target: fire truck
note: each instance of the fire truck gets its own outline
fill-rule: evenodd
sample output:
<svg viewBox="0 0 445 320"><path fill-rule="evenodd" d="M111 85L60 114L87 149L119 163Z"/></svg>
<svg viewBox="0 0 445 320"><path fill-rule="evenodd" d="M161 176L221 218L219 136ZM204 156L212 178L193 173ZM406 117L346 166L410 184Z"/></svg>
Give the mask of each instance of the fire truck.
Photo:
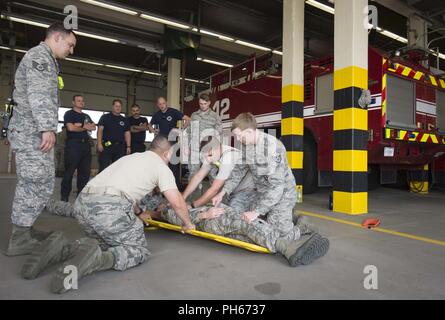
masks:
<svg viewBox="0 0 445 320"><path fill-rule="evenodd" d="M429 184L445 182L445 81L426 68L411 59L389 55L370 47L368 51L368 87L371 93L372 102L368 107L368 183L370 190L382 184L403 184L408 186L411 180L422 181L429 180ZM213 110L219 114L223 122L225 134L230 135L230 123L239 113L250 112L255 115L259 128L280 137L281 105L281 64L272 53L257 57L253 57L245 62L210 76L210 88L204 91L211 95ZM312 193L322 186L332 186L333 152L333 115L334 99L333 82L334 60L332 56L306 63L304 70L304 157L303 164L305 193ZM198 92L184 99L184 113L190 114L198 109ZM419 173L427 175L426 179L419 178Z"/></svg>

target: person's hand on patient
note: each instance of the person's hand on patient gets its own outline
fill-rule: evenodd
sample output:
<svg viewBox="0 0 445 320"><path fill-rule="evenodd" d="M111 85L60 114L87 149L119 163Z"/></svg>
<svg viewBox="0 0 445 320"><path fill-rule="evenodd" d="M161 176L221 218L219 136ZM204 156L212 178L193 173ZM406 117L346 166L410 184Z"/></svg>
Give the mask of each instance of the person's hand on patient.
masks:
<svg viewBox="0 0 445 320"><path fill-rule="evenodd" d="M222 201L225 194L224 190L221 191L216 195L212 198L212 204L216 207L220 206L219 205Z"/></svg>
<svg viewBox="0 0 445 320"><path fill-rule="evenodd" d="M254 211L249 211L251 212L245 212L241 214L241 220L242 218L245 222L250 223L254 221L254 220L258 218L259 215L260 214Z"/></svg>
<svg viewBox="0 0 445 320"><path fill-rule="evenodd" d="M204 212L201 212L198 216L199 219L202 220L209 219L213 219L218 217L225 213L225 211L223 208L213 207L208 210Z"/></svg>

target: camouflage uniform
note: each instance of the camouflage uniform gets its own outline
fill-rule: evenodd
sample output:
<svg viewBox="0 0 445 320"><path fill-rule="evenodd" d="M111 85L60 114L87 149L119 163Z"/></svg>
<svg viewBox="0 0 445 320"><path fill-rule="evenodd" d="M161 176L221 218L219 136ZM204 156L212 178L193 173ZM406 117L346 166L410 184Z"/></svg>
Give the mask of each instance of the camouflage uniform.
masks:
<svg viewBox="0 0 445 320"><path fill-rule="evenodd" d="M64 169L65 171L64 160L64 153L66 138L66 128L64 127L61 132L57 133L56 138L55 152L55 156L56 176L59 177L63 177Z"/></svg>
<svg viewBox="0 0 445 320"><path fill-rule="evenodd" d="M190 143L190 151L188 169L189 167L189 179L198 171L201 165L200 163L199 150L201 140L205 137L218 135L217 137L220 142L222 142L222 137L223 133L222 128L222 122L218 114L209 108L210 109L204 112L200 110L194 112L191 117L191 122L187 129L188 134Z"/></svg>
<svg viewBox="0 0 445 320"><path fill-rule="evenodd" d="M12 223L17 226L28 227L32 226L53 192L55 179L54 148L45 154L40 149L42 132L49 131L57 132L59 99L58 78L59 69L58 64L50 48L43 42L29 50L25 55L19 65L15 77L15 87L13 97L17 105L14 109L14 114L10 123L8 136L12 150L16 152L17 184L12 209Z"/></svg>
<svg viewBox="0 0 445 320"><path fill-rule="evenodd" d="M257 194L256 189L248 189L235 192L228 196L224 197L223 203L227 205L233 209L240 214L244 212L252 210L252 206L256 198Z"/></svg>
<svg viewBox="0 0 445 320"><path fill-rule="evenodd" d="M242 164L237 165L237 169L232 171L231 179L227 180L223 188L227 196L230 195L249 170L252 172L254 183L257 190L257 194L249 209L256 212L269 223L284 234L288 234L293 227L292 216L293 209L296 203L297 196L295 186L295 180L292 172L289 167L286 155L286 150L283 144L273 136L258 131L258 139L256 145L249 145L244 147Z"/></svg>
<svg viewBox="0 0 445 320"><path fill-rule="evenodd" d="M276 252L276 242L279 238L292 241L300 239L300 232L298 227L293 227L285 234L263 219L257 219L249 224L242 220L238 211L231 207L221 203L220 207L224 209L225 213L217 218L211 219L200 220L198 216L201 212L207 211L212 206L204 206L189 210L191 220L198 230L218 235L224 236L243 241L256 244L267 248L272 252ZM156 195L147 195L141 201L141 207L146 210L155 210L163 201L162 196ZM176 214L173 209L166 209L161 214L162 219L172 224L182 226L181 220Z"/></svg>
<svg viewBox="0 0 445 320"><path fill-rule="evenodd" d="M72 206L70 203L60 201L52 200L48 202L46 208L50 213L63 216L76 218L84 232L91 238L97 239L102 250L112 252L115 259L114 269L122 271L142 263L147 260L150 254L144 232L144 226L141 220L137 218L133 211L133 203L122 197L118 196L81 193Z"/></svg>
<svg viewBox="0 0 445 320"><path fill-rule="evenodd" d="M288 240L298 240L300 237L300 233L297 227L292 228L286 235L282 233L266 221L262 219L257 219L251 223L247 223L241 219L239 213L228 206L221 204L221 208L225 210L224 214L216 218L212 219L199 220L198 214L208 210L211 206L205 206L190 210L190 215L193 222L198 230L214 234L228 237L256 244L267 248L272 252L276 252L276 241L280 238ZM171 208L162 212L162 218L172 224L181 225L181 221Z"/></svg>

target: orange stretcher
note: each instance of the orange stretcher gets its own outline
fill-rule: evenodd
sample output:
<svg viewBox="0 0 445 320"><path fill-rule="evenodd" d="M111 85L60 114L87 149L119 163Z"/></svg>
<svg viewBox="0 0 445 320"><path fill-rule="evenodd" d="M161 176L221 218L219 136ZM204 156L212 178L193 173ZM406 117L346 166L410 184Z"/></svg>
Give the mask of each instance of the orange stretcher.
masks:
<svg viewBox="0 0 445 320"><path fill-rule="evenodd" d="M187 234L215 241L240 248L254 252L263 253L271 253L267 248L253 244L238 240L205 232L195 230L187 231ZM158 227L164 229L180 232L182 232L182 228L179 226L151 219L150 218L147 222L149 226L145 229L152 227Z"/></svg>

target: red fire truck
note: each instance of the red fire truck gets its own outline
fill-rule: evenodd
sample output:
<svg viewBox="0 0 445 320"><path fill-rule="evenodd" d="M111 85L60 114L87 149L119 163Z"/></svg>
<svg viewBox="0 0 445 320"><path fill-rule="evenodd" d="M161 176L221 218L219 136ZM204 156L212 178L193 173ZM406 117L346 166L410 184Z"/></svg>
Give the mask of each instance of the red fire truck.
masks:
<svg viewBox="0 0 445 320"><path fill-rule="evenodd" d="M445 81L434 75L419 63L415 63L410 59L389 56L373 48L369 48L368 62L369 86L373 101L368 107L368 126L369 130L368 147L368 181L370 189L382 184L406 183L413 179L417 181L421 179L412 173L421 172L429 175L430 183L445 183ZM252 58L241 64L213 75L210 79L210 89L205 91L211 94L213 110L220 114L228 135L232 119L242 112L250 112L255 115L259 127L280 137L281 105L281 68L271 53L263 56ZM320 186L332 186L333 151L333 108L334 102L333 83L334 57L329 57L305 64L304 85L304 193L312 193ZM185 98L184 110L187 115L198 109L197 94ZM429 164L429 171L423 171L426 164Z"/></svg>

